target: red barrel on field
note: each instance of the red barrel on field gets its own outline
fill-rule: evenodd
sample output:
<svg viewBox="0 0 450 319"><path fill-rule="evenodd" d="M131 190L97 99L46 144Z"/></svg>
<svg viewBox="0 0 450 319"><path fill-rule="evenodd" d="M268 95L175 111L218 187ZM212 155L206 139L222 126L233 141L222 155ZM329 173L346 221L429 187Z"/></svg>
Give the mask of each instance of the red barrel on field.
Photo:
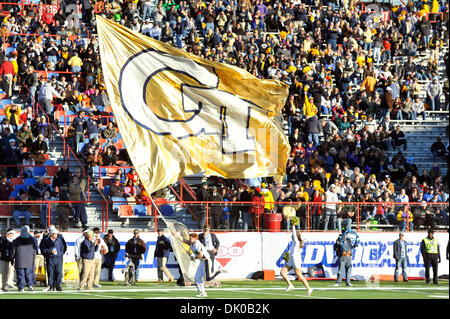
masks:
<svg viewBox="0 0 450 319"><path fill-rule="evenodd" d="M264 227L266 231L271 232L280 232L282 218L282 214L276 213L265 213L264 216Z"/></svg>

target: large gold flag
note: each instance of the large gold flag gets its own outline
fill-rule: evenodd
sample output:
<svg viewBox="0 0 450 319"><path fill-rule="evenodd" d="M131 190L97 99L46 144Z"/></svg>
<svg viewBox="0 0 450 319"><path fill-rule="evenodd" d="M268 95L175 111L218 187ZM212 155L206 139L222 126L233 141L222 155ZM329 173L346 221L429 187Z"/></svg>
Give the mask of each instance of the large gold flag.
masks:
<svg viewBox="0 0 450 319"><path fill-rule="evenodd" d="M207 176L220 176L226 178L251 178L265 176L284 176L286 163L290 152L288 139L274 117L280 113L288 94L288 86L280 81L262 80L237 67L204 59L138 33L97 15L97 27L101 60L104 79L114 116L132 162L147 192L151 193L177 181L181 177L201 173Z"/></svg>

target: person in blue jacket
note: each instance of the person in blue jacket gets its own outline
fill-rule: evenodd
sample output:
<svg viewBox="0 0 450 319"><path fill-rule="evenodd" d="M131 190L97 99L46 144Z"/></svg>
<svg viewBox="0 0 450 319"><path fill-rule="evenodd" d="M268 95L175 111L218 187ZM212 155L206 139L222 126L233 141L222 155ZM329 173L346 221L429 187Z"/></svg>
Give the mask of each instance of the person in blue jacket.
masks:
<svg viewBox="0 0 450 319"><path fill-rule="evenodd" d="M81 242L80 247L80 256L82 264L83 273L80 279L80 285L78 290L82 290L82 289L86 283L86 290L92 290L94 279L95 270L94 263L94 259L95 253L98 249L100 243L100 239L94 240L94 234L92 231L88 231L85 239Z"/></svg>
<svg viewBox="0 0 450 319"><path fill-rule="evenodd" d="M63 257L67 249L67 245L63 236L59 234L57 228L51 228L48 236L44 237L39 245L41 252L45 259L46 263L46 269L48 277L48 284L44 291L52 291L50 290L62 291L63 265Z"/></svg>

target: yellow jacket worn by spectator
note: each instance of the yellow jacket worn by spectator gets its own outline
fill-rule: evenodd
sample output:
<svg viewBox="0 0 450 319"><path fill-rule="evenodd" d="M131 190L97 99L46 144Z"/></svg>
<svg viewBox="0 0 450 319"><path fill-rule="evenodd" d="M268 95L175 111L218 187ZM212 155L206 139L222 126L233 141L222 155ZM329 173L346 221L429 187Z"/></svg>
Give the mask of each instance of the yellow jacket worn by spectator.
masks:
<svg viewBox="0 0 450 319"><path fill-rule="evenodd" d="M272 212L275 206L274 203L274 199L271 191L265 188L266 185L263 182L261 185L261 193L263 194L265 202L265 204L264 208L270 210Z"/></svg>
<svg viewBox="0 0 450 319"><path fill-rule="evenodd" d="M317 114L318 111L316 106L313 102L313 100L311 96L309 99L305 91L305 101L303 107L303 115L307 117L311 117Z"/></svg>
<svg viewBox="0 0 450 319"><path fill-rule="evenodd" d="M73 56L69 59L68 64L68 65L72 67L74 66L81 67L83 64L82 60L77 56L75 56L77 55Z"/></svg>
<svg viewBox="0 0 450 319"><path fill-rule="evenodd" d="M377 82L376 78L372 75L368 75L363 81L361 85L361 90L363 90L367 92L367 93L371 93L375 91L376 84Z"/></svg>
<svg viewBox="0 0 450 319"><path fill-rule="evenodd" d="M20 122L19 117L21 115L22 111L19 105L13 108L13 105L8 105L5 109L5 114L9 122L12 123L11 118L11 116L14 116L15 122L17 126Z"/></svg>

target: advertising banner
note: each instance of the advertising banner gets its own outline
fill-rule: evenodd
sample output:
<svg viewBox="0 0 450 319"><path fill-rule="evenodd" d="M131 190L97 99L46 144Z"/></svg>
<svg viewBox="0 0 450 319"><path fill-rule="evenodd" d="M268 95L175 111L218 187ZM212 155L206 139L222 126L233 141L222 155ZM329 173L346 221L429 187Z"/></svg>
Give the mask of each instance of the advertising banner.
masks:
<svg viewBox="0 0 450 319"><path fill-rule="evenodd" d="M283 258L283 253L289 250L291 239L291 232L272 233L242 232L231 232L227 233L216 233L220 242L220 246L215 262L215 270L220 265L229 272L220 275L217 279L249 279L257 271L272 269L278 275L285 262ZM355 251L352 258L353 262L352 277L356 279L368 279L373 275L394 275L395 263L393 256L393 243L398 237L398 233L385 232L377 233L360 233L361 244ZM311 267L321 264L323 266L326 278L336 278L337 270L337 258L332 247L340 233L334 232L324 233L302 233L302 238L305 243L302 253L302 269L304 273ZM427 234L423 232L405 233L405 239L408 243L408 277L424 277L424 267L420 249L420 243ZM141 232L140 237L146 242L147 250L141 263L139 276L141 280L157 280L157 265L154 253L157 235L152 232ZM126 242L132 238L132 233L115 233L121 245L121 250L116 261L114 275L117 280L123 280L122 270L126 267L125 250ZM446 251L449 237L447 233L435 233L435 237L439 240L440 245L441 261L439 265L439 275L448 274L449 270L449 264L446 258ZM68 250L63 261L68 262L74 261L74 242L81 235L77 233L62 233L68 245ZM178 265L172 252L166 266L177 279L179 275ZM106 269L103 269L101 279L107 279ZM165 235L170 238L169 234Z"/></svg>

